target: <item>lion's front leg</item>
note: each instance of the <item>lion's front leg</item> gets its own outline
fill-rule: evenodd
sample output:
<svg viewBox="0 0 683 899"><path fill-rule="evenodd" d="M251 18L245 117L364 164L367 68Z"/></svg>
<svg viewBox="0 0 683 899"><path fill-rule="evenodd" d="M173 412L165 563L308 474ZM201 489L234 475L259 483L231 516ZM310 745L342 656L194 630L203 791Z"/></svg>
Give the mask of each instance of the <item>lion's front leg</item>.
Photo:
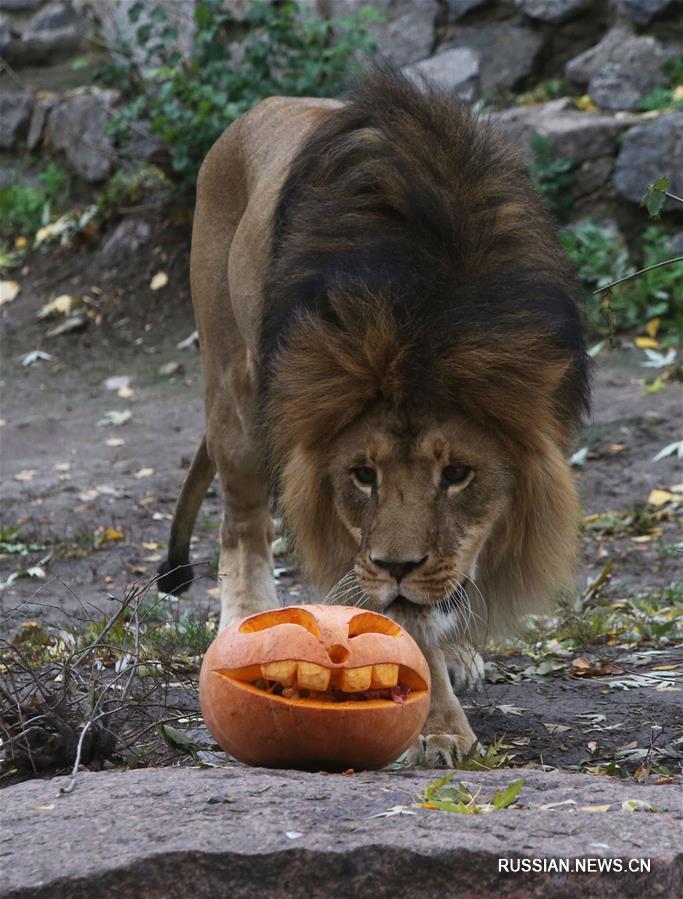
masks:
<svg viewBox="0 0 683 899"><path fill-rule="evenodd" d="M226 409L223 414L221 430L216 434L209 433L210 447L221 482L224 502L224 510L220 536L220 552L218 572L221 597L220 630L246 616L277 607L278 601L274 579L271 546L273 535L266 481L253 440L236 426L230 415L231 410Z"/></svg>
<svg viewBox="0 0 683 899"><path fill-rule="evenodd" d="M429 664L432 678L432 690L430 711L421 735L409 751L408 760L409 764L424 764L430 767L453 767L467 755L477 744L477 739L457 698L453 692L443 651L439 649L425 650L425 655Z"/></svg>

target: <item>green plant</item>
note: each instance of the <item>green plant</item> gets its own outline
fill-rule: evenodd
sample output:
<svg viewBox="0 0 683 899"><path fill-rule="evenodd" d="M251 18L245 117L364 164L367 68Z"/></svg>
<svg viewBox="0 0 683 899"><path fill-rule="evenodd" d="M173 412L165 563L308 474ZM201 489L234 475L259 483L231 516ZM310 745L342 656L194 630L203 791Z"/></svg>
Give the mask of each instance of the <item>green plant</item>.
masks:
<svg viewBox="0 0 683 899"><path fill-rule="evenodd" d="M124 142L141 119L149 120L152 132L160 137L168 157L164 166L182 188L192 189L204 155L225 128L264 97L280 94L288 95L331 96L338 92L347 77L356 53L374 48L365 26L380 19L371 7L362 7L354 15L325 21L313 16L305 16L295 0L282 0L277 5L255 0L246 13L250 32L238 42L231 40L231 16L222 0L201 0L194 9L195 33L189 58L184 58L177 49L168 50L177 36L160 6L151 11L149 19L137 28L137 42L144 52L144 64L135 63L129 51L123 78L120 62L117 71L124 94L133 97L111 124L114 135ZM128 13L134 22L141 22L142 4L137 2Z"/></svg>
<svg viewBox="0 0 683 899"><path fill-rule="evenodd" d="M669 80L669 87L657 87L653 92L642 99L639 107L645 111L657 110L664 108L683 109L683 97L679 89L683 84L683 55L666 62L662 67Z"/></svg>
<svg viewBox="0 0 683 899"><path fill-rule="evenodd" d="M604 294L593 296L592 291L634 273L636 269L622 244L615 240L614 229L591 220L584 220L563 230L560 239L574 266L578 279L588 292L585 307L587 324L598 334L615 332L641 331L645 323L655 318L659 318L663 345L676 342L683 331L683 262L654 269L614 287ZM642 266L646 268L669 259L671 254L667 247L667 236L655 226L650 226L643 232L643 246Z"/></svg>
<svg viewBox="0 0 683 899"><path fill-rule="evenodd" d="M37 175L37 184L21 183L22 172L20 167L16 168L14 182L0 191L0 235L7 237L19 234L32 235L42 226L48 223L55 206L65 197L68 182L67 175L51 162L44 170Z"/></svg>
<svg viewBox="0 0 683 899"><path fill-rule="evenodd" d="M537 84L535 87L516 96L515 100L516 104L520 106L541 104L562 97L567 96L571 92L570 87L565 79L548 79Z"/></svg>
<svg viewBox="0 0 683 899"><path fill-rule="evenodd" d="M529 168L533 182L542 195L549 210L555 217L561 220L573 203L572 190L574 186L575 180L571 161L557 156L553 152L547 137L535 133L529 143L532 152L532 156Z"/></svg>

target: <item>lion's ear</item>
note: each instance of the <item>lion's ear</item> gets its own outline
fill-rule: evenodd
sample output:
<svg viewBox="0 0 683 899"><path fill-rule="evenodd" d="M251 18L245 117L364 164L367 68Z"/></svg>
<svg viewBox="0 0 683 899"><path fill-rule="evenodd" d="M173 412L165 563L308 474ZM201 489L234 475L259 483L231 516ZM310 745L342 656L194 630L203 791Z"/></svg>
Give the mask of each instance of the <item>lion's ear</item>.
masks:
<svg viewBox="0 0 683 899"><path fill-rule="evenodd" d="M315 451L298 444L290 453L281 476L281 503L284 516L293 535L295 543L302 555L305 569L312 581L323 590L330 589L352 566L355 553L355 547L335 508L331 481L327 472L322 450Z"/></svg>
<svg viewBox="0 0 683 899"><path fill-rule="evenodd" d="M479 568L479 584L486 603L486 619L501 634L518 627L520 615L541 611L562 595L573 591L580 511L574 480L569 467L559 447L549 440L545 440L541 452L528 452L518 464L517 479L508 511L495 527L481 554Z"/></svg>

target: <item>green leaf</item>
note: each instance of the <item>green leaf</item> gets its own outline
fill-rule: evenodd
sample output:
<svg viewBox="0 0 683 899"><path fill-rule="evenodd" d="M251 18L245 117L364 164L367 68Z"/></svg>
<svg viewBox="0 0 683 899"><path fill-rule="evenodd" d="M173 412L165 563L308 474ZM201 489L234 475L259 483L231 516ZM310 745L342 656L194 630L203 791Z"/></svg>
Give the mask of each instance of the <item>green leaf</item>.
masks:
<svg viewBox="0 0 683 899"><path fill-rule="evenodd" d="M514 803L524 784L524 779L518 779L510 784L503 792L495 791L492 801L495 808L497 810L507 807Z"/></svg>

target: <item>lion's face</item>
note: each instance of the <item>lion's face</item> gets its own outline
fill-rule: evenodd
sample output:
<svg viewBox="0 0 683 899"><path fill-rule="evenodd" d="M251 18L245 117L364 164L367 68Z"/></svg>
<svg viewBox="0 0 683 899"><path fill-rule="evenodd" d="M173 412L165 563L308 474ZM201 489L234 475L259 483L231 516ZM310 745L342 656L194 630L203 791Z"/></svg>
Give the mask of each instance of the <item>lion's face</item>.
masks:
<svg viewBox="0 0 683 899"><path fill-rule="evenodd" d="M336 511L357 548L354 567L364 604L406 620L443 608L443 601L458 594L458 585L476 577L477 558L497 520L508 510L514 477L512 462L490 434L464 417L452 416L438 420L398 414L379 404L339 435L332 453L331 475ZM358 601L358 596L349 596L348 601Z"/></svg>

